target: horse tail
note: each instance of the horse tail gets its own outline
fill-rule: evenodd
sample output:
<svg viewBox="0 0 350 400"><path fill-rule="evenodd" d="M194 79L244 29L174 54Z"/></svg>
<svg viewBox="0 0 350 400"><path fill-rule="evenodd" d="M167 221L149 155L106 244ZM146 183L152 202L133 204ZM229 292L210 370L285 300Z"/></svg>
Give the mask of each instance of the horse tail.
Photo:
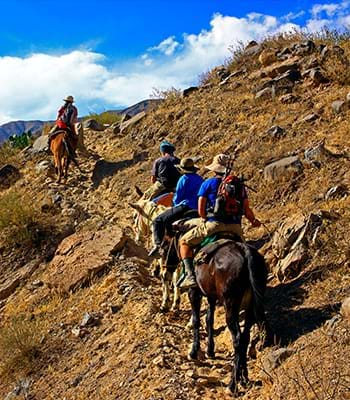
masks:
<svg viewBox="0 0 350 400"><path fill-rule="evenodd" d="M246 264L248 270L249 280L251 286L254 304L254 313L257 323L265 321L264 294L265 292L267 275L266 266L263 258L257 251L246 244L243 244L244 251Z"/></svg>

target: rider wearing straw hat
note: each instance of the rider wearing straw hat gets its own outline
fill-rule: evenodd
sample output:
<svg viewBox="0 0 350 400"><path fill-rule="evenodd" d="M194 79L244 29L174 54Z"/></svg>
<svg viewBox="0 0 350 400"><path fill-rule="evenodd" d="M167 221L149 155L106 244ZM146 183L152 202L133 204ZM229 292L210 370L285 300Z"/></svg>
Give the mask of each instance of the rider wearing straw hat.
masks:
<svg viewBox="0 0 350 400"><path fill-rule="evenodd" d="M189 211L196 211L198 202L197 193L203 181L203 178L197 174L198 168L194 163L193 158L185 158L175 167L183 174L177 183L173 201L173 207L167 210L158 216L153 221L153 234L154 246L148 255L153 256L159 256L160 249L164 238L165 232L172 235L172 223L180 219Z"/></svg>
<svg viewBox="0 0 350 400"><path fill-rule="evenodd" d="M186 275L185 279L179 286L183 288L188 288L196 286L196 280L194 275L193 260L193 248L201 243L206 237L219 232L230 232L235 234L244 241L243 233L241 227L241 219L244 214L254 227L259 227L261 224L259 220L255 218L253 211L250 209L247 194L245 188L243 195L243 204L242 215L234 215L226 217L223 219L214 215L213 211L219 188L226 171L227 166L230 161L230 156L223 154L215 156L212 163L205 168L213 172L214 176L204 181L199 190L198 195L198 211L199 215L202 219L201 223L193 228L182 236L180 240L180 253L185 269Z"/></svg>
<svg viewBox="0 0 350 400"><path fill-rule="evenodd" d="M77 107L73 105L74 101L74 97L70 95L63 99L64 103L62 107L58 111L54 127L53 127L49 133L49 148L50 146L50 141L53 136L55 136L56 131L60 130L64 130L67 132L70 151L74 157L76 156L74 148L75 149L78 141L78 137L75 130L75 125L78 121L78 112Z"/></svg>

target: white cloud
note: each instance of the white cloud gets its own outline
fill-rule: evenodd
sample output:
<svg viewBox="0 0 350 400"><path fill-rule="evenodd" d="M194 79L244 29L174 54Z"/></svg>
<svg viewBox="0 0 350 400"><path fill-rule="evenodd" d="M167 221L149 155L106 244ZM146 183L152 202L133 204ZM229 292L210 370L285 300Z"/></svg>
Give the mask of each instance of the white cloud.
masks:
<svg viewBox="0 0 350 400"><path fill-rule="evenodd" d="M184 33L181 39L176 40L174 36L168 37L157 45L147 50L137 58L126 63L111 66L105 56L82 48L63 55L35 54L28 57L0 57L0 124L14 119L53 119L64 96L71 94L75 96L80 113L84 115L91 111L100 111L129 105L148 97L154 89L184 88L197 82L199 75L209 69L224 62L230 55L228 48L238 42L247 42L251 40L258 40L278 32L287 32L301 28L290 21L299 15L288 15L279 19L273 16L256 13L251 13L245 17L240 18L218 14L213 15L209 28L196 34ZM344 1L336 11L333 7L314 8L310 11L311 19L307 21L307 28L313 31L331 23L339 25L340 21L350 21L347 8L349 1ZM322 17L326 13L327 18Z"/></svg>
<svg viewBox="0 0 350 400"><path fill-rule="evenodd" d="M180 44L176 41L174 36L170 37L168 37L168 38L164 40L157 46L150 48L150 51L155 51L157 50L162 53L168 56L172 55L176 49L179 45Z"/></svg>
<svg viewBox="0 0 350 400"><path fill-rule="evenodd" d="M302 11L294 13L295 12L291 12L281 18L283 20L288 22L299 18L305 15L306 12L303 9Z"/></svg>
<svg viewBox="0 0 350 400"><path fill-rule="evenodd" d="M313 16L316 17L323 12L324 12L328 15L326 16L333 16L336 12L338 10L341 8L341 4L337 4L332 3L328 4L317 4L313 6L311 11Z"/></svg>
<svg viewBox="0 0 350 400"><path fill-rule="evenodd" d="M342 30L346 25L347 27L349 21L350 15L350 1L344 0L344 1L337 3L319 4L315 4L310 11L312 18L308 20L306 26L309 31L314 32L318 31L325 27L329 27Z"/></svg>

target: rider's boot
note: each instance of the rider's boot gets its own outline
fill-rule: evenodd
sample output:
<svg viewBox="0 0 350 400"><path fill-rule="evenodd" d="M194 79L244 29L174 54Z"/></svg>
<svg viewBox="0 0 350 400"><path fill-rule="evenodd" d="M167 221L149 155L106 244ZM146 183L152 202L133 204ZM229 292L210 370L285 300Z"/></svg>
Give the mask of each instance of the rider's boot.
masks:
<svg viewBox="0 0 350 400"><path fill-rule="evenodd" d="M193 258L185 258L183 261L184 266L185 270L185 279L180 283L179 287L185 289L186 289L198 286L197 285L196 279L194 273Z"/></svg>

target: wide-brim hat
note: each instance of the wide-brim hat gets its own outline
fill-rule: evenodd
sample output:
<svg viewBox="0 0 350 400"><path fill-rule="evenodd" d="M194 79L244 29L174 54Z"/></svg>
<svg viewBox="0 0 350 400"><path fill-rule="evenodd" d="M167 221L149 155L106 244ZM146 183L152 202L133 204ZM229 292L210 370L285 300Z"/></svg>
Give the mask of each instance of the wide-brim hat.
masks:
<svg viewBox="0 0 350 400"><path fill-rule="evenodd" d="M199 168L198 166L194 164L194 162L192 158L183 158L180 162L180 164L175 165L178 170L183 173L190 173L195 172L200 169Z"/></svg>
<svg viewBox="0 0 350 400"><path fill-rule="evenodd" d="M64 99L62 100L64 101L73 103L74 101L74 100L73 96L70 95L68 96Z"/></svg>
<svg viewBox="0 0 350 400"><path fill-rule="evenodd" d="M224 174L226 171L226 169L230 160L230 158L228 155L224 154L217 154L213 159L212 163L205 167L205 169L221 174Z"/></svg>

